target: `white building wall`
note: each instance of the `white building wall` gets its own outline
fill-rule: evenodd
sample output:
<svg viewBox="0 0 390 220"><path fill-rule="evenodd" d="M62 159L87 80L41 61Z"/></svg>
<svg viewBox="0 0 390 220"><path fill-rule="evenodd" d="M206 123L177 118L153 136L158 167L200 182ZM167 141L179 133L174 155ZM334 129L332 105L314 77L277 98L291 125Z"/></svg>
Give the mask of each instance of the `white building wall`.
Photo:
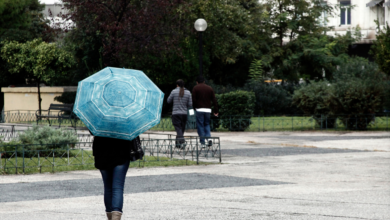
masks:
<svg viewBox="0 0 390 220"><path fill-rule="evenodd" d="M385 24L389 25L390 27L390 0L388 0L385 2L389 5L388 6L384 6L385 10Z"/></svg>
<svg viewBox="0 0 390 220"><path fill-rule="evenodd" d="M328 25L334 27L333 31L328 32L329 35L333 35L336 33L341 34L345 34L349 30L358 26L361 28L362 37L362 41L358 43L372 43L373 40L376 40L376 30L377 26L374 20L379 20L380 24L384 25L386 21L390 21L389 7L380 5L381 6L367 7L366 4L372 0L350 0L351 4L353 7L351 10L351 25L340 25L340 11L338 7L336 7L335 15L332 17L329 16L328 19L329 20ZM341 0L327 0L326 3L330 5L335 6L339 4Z"/></svg>

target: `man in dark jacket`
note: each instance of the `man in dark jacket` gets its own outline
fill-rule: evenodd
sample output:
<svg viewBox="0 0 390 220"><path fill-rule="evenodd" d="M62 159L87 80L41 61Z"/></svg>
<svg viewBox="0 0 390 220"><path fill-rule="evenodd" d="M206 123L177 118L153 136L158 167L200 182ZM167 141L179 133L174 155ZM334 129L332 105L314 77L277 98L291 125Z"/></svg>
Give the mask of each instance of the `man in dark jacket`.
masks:
<svg viewBox="0 0 390 220"><path fill-rule="evenodd" d="M198 76L197 80L197 85L193 88L192 97L193 103L193 107L196 111L196 117L197 129L200 140L202 147L205 147L205 137L211 137L210 130L210 116L212 112L211 107L213 103L214 109L214 115L218 117L218 106L213 89L209 86L205 84L205 80L202 76ZM212 145L212 141L210 139L207 144L210 146Z"/></svg>

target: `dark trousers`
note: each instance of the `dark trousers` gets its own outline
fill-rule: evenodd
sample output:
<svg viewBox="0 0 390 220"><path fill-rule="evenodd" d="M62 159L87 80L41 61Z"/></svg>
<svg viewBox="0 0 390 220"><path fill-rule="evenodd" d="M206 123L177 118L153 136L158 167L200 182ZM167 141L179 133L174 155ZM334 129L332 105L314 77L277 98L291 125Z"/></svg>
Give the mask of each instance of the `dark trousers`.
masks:
<svg viewBox="0 0 390 220"><path fill-rule="evenodd" d="M130 161L128 161L123 164L110 169L100 170L103 179L104 187L104 201L107 212L117 211L122 212L123 204L123 197L125 180L127 171L129 167Z"/></svg>
<svg viewBox="0 0 390 220"><path fill-rule="evenodd" d="M177 134L176 139L176 144L179 144L184 143L184 134L187 121L187 115L172 115L172 123L175 128Z"/></svg>
<svg viewBox="0 0 390 220"><path fill-rule="evenodd" d="M210 126L210 117L211 113L203 112L198 112L197 110L196 115L196 119L197 131L200 138L200 142L201 144L205 144L205 137L211 137Z"/></svg>

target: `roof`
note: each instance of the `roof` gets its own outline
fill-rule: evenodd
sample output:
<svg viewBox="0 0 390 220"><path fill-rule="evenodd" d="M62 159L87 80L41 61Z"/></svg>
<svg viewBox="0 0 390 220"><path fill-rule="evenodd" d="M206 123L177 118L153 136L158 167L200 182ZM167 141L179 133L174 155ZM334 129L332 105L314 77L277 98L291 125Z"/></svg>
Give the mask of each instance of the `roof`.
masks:
<svg viewBox="0 0 390 220"><path fill-rule="evenodd" d="M374 0L370 1L370 2L366 4L366 7L374 7L378 4L384 1L382 0Z"/></svg>

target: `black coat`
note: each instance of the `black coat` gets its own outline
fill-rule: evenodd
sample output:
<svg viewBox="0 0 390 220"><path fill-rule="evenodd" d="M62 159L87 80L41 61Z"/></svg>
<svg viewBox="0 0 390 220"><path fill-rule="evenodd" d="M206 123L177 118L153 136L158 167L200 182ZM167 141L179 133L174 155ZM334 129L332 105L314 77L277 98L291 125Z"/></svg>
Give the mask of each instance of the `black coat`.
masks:
<svg viewBox="0 0 390 220"><path fill-rule="evenodd" d="M95 159L95 167L98 169L109 169L119 165L121 165L128 161L128 160L133 161L143 158L143 152L141 148L141 143L139 137L136 138L131 141L119 139L95 136L94 139L92 148L93 150L93 155Z"/></svg>

